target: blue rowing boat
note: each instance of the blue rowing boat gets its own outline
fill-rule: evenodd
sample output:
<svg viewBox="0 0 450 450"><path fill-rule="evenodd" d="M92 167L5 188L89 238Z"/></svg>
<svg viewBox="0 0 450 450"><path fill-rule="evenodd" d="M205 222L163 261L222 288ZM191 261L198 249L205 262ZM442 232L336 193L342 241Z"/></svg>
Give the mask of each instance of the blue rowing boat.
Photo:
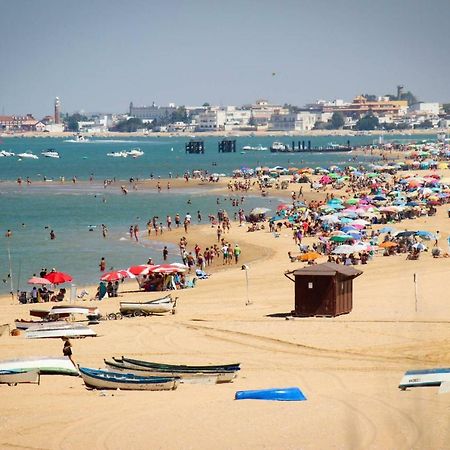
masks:
<svg viewBox="0 0 450 450"><path fill-rule="evenodd" d="M251 390L237 391L235 394L235 400L251 399L260 400L283 401L303 401L307 399L302 392L298 387L290 387L288 388L278 388L255 390Z"/></svg>
<svg viewBox="0 0 450 450"><path fill-rule="evenodd" d="M80 374L87 387L98 389L111 389L134 390L172 390L176 389L180 378L174 377L162 377L140 376L129 373L121 373L95 369L79 367Z"/></svg>

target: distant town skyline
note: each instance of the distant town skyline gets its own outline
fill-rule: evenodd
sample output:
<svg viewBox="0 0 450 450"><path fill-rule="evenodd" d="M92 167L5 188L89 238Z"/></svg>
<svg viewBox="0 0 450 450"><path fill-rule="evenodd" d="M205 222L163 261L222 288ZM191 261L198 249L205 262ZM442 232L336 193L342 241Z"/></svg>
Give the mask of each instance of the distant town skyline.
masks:
<svg viewBox="0 0 450 450"><path fill-rule="evenodd" d="M61 98L61 113L80 111L126 112L131 100L136 105L160 104L197 105L207 102L220 105L239 105L252 102L258 98L268 98L272 103L301 105L320 99L351 98L362 93L382 95L395 92L396 84L402 84L422 101L450 102L450 91L448 82L450 34L447 23L450 12L449 0L432 0L426 3L418 0L342 0L338 2L329 0L231 1L199 0L188 3L177 0L172 2L135 0L126 3L116 0L98 0L88 3L69 3L50 0L35 2L21 0L1 5L0 36L2 60L0 74L0 114L34 114L37 118L53 113L55 96Z"/></svg>

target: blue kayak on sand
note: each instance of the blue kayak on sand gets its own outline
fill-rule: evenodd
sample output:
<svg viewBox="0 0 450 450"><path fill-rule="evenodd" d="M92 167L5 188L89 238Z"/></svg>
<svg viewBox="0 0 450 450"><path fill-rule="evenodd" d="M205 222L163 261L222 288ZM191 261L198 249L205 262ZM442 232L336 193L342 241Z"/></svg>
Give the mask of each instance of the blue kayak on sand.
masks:
<svg viewBox="0 0 450 450"><path fill-rule="evenodd" d="M307 400L305 396L299 388L295 387L290 387L288 388L275 388L269 389L253 390L237 391L235 394L235 400L251 399L260 400L285 401L302 401Z"/></svg>

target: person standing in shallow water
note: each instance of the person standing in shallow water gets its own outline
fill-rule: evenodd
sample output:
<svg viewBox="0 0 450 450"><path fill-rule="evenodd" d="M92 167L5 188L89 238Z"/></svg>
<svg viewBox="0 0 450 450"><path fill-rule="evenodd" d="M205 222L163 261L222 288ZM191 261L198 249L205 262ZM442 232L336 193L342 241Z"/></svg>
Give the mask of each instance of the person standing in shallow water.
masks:
<svg viewBox="0 0 450 450"><path fill-rule="evenodd" d="M167 261L168 255L168 251L167 246L164 246L163 253L162 251L163 255L163 260L166 261Z"/></svg>
<svg viewBox="0 0 450 450"><path fill-rule="evenodd" d="M52 231L51 229L50 234L50 238L51 240L55 240L56 236L53 229Z"/></svg>
<svg viewBox="0 0 450 450"><path fill-rule="evenodd" d="M104 257L102 257L100 263L99 262L99 267L101 272L105 271L106 267L106 261Z"/></svg>

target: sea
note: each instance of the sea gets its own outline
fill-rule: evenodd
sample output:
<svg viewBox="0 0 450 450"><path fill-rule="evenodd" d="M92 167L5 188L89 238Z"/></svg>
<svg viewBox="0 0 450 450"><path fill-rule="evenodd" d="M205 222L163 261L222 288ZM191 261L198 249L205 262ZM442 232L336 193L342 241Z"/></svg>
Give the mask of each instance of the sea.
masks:
<svg viewBox="0 0 450 450"><path fill-rule="evenodd" d="M201 137L205 144L205 154L185 154L185 144L190 137L159 137L149 136L132 138L92 138L81 143L69 138L49 138L1 137L0 149L16 153L33 152L39 159L0 157L0 293L30 289L25 281L43 268L59 270L73 275L73 285L80 286L97 283L100 277L99 264L101 257L105 257L108 269L118 269L144 263L151 257L155 263L162 263L162 246L168 245L170 262L180 260L177 246L144 239L147 221L155 215L164 225L166 216L192 214L194 224L198 223L197 212L202 214L202 223L207 223L209 214L217 214L218 209L225 209L231 218L240 207L233 207L229 195L217 195L212 184L211 189L192 188L158 192L149 189L129 190L129 195L124 195L117 189L103 187L103 179L123 180L126 185L131 178L138 179L181 177L186 171L203 170L213 173L230 175L237 168L263 166L327 167L331 165L368 164L376 161L370 156L354 156L350 153L328 153L278 154L267 151L242 151L242 147L260 145L268 147L275 141L292 145L292 141L311 141L312 147L323 147L332 142L338 144L364 145L377 143L375 136L334 137L327 136L313 137L235 136L237 153L218 153L219 137ZM242 206L247 212L256 207L266 207L275 212L280 199L274 197L248 196ZM139 147L145 154L138 158L110 158L107 153L134 149ZM129 237L129 226L139 224L142 238L137 242ZM41 157L41 151L54 148L60 155L60 159ZM413 137L389 135L390 141L403 142ZM35 183L44 179L59 181L63 176L66 183ZM25 180L28 176L32 183L19 185L16 181L19 177ZM102 235L102 223L108 227L108 235L105 240ZM421 135L420 139L436 139L436 135ZM54 230L56 239L50 240L50 230ZM10 229L13 235L8 238L4 234ZM73 176L80 182L71 183Z"/></svg>

